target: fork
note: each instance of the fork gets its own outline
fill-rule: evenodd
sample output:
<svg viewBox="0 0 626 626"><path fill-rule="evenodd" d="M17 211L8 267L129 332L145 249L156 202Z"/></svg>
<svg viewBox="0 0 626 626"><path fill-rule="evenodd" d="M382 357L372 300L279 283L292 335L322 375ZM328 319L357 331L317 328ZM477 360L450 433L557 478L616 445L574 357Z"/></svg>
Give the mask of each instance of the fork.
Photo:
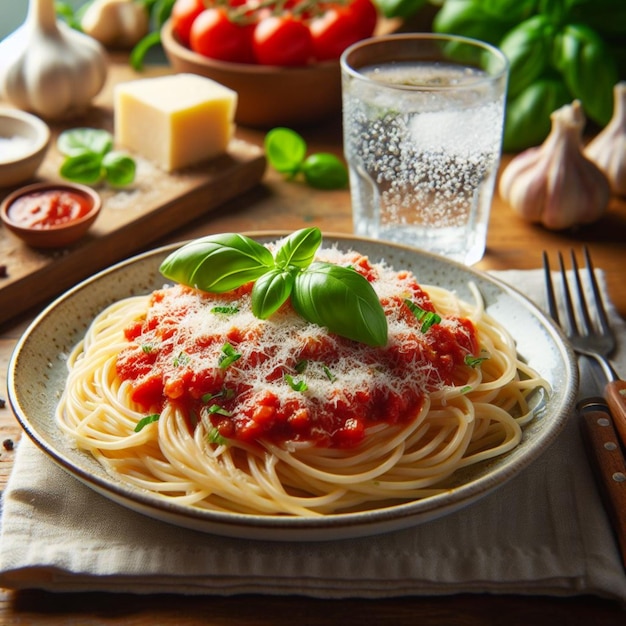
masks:
<svg viewBox="0 0 626 626"><path fill-rule="evenodd" d="M571 250L572 275L577 297L577 310L574 306L562 254L558 252L564 306L568 325L567 333L575 353L593 358L599 363L608 381L605 390L606 402L597 398L584 398L579 401L577 409L588 454L594 468L603 500L619 545L623 564L626 569L626 460L617 439L616 429L626 450L626 443L626 382L620 380L609 359L616 346L615 337L608 322L605 307L599 290L589 253L586 246L583 251L588 278L595 306L594 322L584 293L581 275L575 255ZM543 252L543 261L549 313L557 323L561 324L547 253Z"/></svg>
<svg viewBox="0 0 626 626"><path fill-rule="evenodd" d="M595 274L589 251L585 245L583 253L588 281L591 288L595 313L593 318L585 295L581 273L574 251L570 251L574 287L577 303L575 307L562 253L558 253L564 309L566 315L567 327L561 323L547 252L543 251L543 262L549 314L566 332L575 352L594 359L600 366L607 380L605 395L612 411L622 440L626 447L626 382L621 379L609 360L616 347L616 340L608 320L605 307Z"/></svg>

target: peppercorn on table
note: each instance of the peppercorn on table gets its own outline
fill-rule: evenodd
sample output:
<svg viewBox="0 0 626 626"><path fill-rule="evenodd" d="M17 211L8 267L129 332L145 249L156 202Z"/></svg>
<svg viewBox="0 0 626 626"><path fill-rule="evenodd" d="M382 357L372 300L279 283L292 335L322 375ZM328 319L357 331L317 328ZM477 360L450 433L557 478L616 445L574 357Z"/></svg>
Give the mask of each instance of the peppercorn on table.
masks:
<svg viewBox="0 0 626 626"><path fill-rule="evenodd" d="M411 597L371 600L318 600L310 598L251 595L243 597L191 597L95 593L61 593L1 590L0 595L0 623L32 623L63 624L70 622L120 624L251 624L360 624L364 623L427 624L491 624L499 622L505 613L509 624L594 623L623 624L623 610L614 602L590 596L560 598L477 594L446 597ZM626 318L626 282L623 278L623 269L626 264L626 201L613 197L607 214L595 224L563 232L549 231L521 220L496 195L490 221L487 252L477 268L485 270L526 269L540 268L542 249L555 256L557 251L588 245L597 267L605 271L608 290L618 312ZM315 191L299 182L288 181L269 168L261 183L190 225L168 235L161 243L178 242L211 233L229 232L294 230L312 225L319 226L323 232L351 233L352 226L348 191ZM37 308L5 323L0 329L0 395L6 401L6 375L9 359L17 340L41 308ZM11 470L16 446L22 434L9 406L0 407L0 484L4 487ZM312 151L326 151L341 155L341 120L335 119L322 126L301 130ZM238 137L262 146L263 132L239 128ZM114 76L126 77L127 69L123 63L112 63L110 69ZM505 155L503 165L511 158Z"/></svg>

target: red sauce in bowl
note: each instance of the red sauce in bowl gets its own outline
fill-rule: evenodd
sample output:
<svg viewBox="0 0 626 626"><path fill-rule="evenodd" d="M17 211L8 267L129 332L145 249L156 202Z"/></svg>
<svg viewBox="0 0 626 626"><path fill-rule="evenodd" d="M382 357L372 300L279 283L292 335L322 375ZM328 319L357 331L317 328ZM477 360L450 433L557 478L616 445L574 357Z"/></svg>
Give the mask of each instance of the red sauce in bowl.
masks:
<svg viewBox="0 0 626 626"><path fill-rule="evenodd" d="M10 220L17 225L24 228L41 229L49 229L70 223L84 217L90 210L92 206L92 200L82 193L63 189L51 189L43 191L37 191L20 196L9 206L8 213Z"/></svg>

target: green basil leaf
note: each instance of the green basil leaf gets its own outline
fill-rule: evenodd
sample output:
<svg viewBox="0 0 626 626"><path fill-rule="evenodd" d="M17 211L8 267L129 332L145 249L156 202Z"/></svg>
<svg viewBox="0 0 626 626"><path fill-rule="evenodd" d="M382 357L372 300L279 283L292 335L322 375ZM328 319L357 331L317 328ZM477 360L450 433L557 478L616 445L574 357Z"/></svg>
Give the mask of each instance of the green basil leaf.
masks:
<svg viewBox="0 0 626 626"><path fill-rule="evenodd" d="M348 182L348 172L346 166L336 155L329 153L315 153L306 158L301 168L306 181L311 186L320 189L330 190L347 188Z"/></svg>
<svg viewBox="0 0 626 626"><path fill-rule="evenodd" d="M292 376L288 374L284 374L284 379L293 390L299 392L304 392L308 390L308 386L306 381L302 380L296 381Z"/></svg>
<svg viewBox="0 0 626 626"><path fill-rule="evenodd" d="M103 176L102 155L91 152L83 152L75 156L71 156L66 159L61 166L60 171L60 175L65 179L88 185L98 183Z"/></svg>
<svg viewBox="0 0 626 626"><path fill-rule="evenodd" d="M513 97L522 91L542 76L550 66L555 32L555 27L545 15L536 15L513 28L504 38L500 44L500 48L507 57L510 65L509 73L508 96Z"/></svg>
<svg viewBox="0 0 626 626"><path fill-rule="evenodd" d="M57 141L57 146L60 152L67 156L76 156L86 152L92 152L102 156L111 150L113 146L113 136L107 131L102 129L86 128L74 128L61 133Z"/></svg>
<svg viewBox="0 0 626 626"><path fill-rule="evenodd" d="M326 327L329 331L350 339L374 346L382 346L387 343L388 331L386 316L377 295L372 286L364 277L352 269L328 263L316 262L296 275L294 287L291 296L291 301L297 313L308 321Z"/></svg>
<svg viewBox="0 0 626 626"><path fill-rule="evenodd" d="M305 157L307 148L305 140L296 132L287 128L279 127L271 130L266 134L264 142L265 146L265 151L269 162L277 171L284 174L293 175L297 174Z"/></svg>
<svg viewBox="0 0 626 626"><path fill-rule="evenodd" d="M225 343L221 349L222 355L219 356L218 363L220 369L226 369L240 358L242 355L235 350L231 344Z"/></svg>
<svg viewBox="0 0 626 626"><path fill-rule="evenodd" d="M277 266L285 269L290 267L294 267L302 269L309 266L313 260L322 240L322 234L319 228L315 227L311 227L294 232L285 239L275 254L275 261Z"/></svg>
<svg viewBox="0 0 626 626"><path fill-rule="evenodd" d="M228 315L236 314L239 310L238 306L213 306L210 311L212 313Z"/></svg>
<svg viewBox="0 0 626 626"><path fill-rule="evenodd" d="M113 151L106 154L102 160L102 164L105 174L105 178L112 186L126 186L133 182L135 178L136 168L136 162L129 156L121 152Z"/></svg>
<svg viewBox="0 0 626 626"><path fill-rule="evenodd" d="M497 45L505 34L513 27L523 19L522 15L526 15L526 8L518 13L511 11L500 16L490 7L486 6L485 0L456 0L443 3L433 19L433 31L439 33L448 33L462 35ZM517 2L518 5L525 5L525 2Z"/></svg>
<svg viewBox="0 0 626 626"><path fill-rule="evenodd" d="M424 309L409 299L404 299L405 303L420 323L421 321L421 332L426 333L430 327L441 322L441 317L436 313Z"/></svg>
<svg viewBox="0 0 626 626"><path fill-rule="evenodd" d="M208 442L220 445L227 445L228 440L220 434L218 429L214 427L207 434L207 438Z"/></svg>
<svg viewBox="0 0 626 626"><path fill-rule="evenodd" d="M258 278L274 266L274 260L270 251L259 243L243 235L232 233L226 233L209 236L190 242L172 253L161 263L160 270L165 277L180 283L209 292L220 293L232 290Z"/></svg>
<svg viewBox="0 0 626 626"><path fill-rule="evenodd" d="M538 79L515 97L507 101L503 147L505 151L518 151L541 144L548 135L551 127L551 113L562 106L571 102L571 97L562 80L558 77L547 77Z"/></svg>
<svg viewBox="0 0 626 626"><path fill-rule="evenodd" d="M470 367L475 368L481 365L484 361L489 359L489 356L482 356L476 357L468 353L464 358L464 363Z"/></svg>
<svg viewBox="0 0 626 626"><path fill-rule="evenodd" d="M251 295L251 301L252 311L255 316L260 319L266 319L279 309L282 304L287 300L291 293L294 283L294 276L289 272L278 268L270 270L258 278L253 287Z"/></svg>
<svg viewBox="0 0 626 626"><path fill-rule="evenodd" d="M151 414L144 417L138 421L134 429L134 432L139 432L146 426L151 423L158 421L160 417L160 414Z"/></svg>
<svg viewBox="0 0 626 626"><path fill-rule="evenodd" d="M212 404L208 409L209 414L216 414L228 417L232 416L232 413L226 409L216 404Z"/></svg>
<svg viewBox="0 0 626 626"><path fill-rule="evenodd" d="M592 29L580 24L570 24L565 27L557 39L555 62L563 77L572 97L580 100L587 115L594 121L601 125L606 125L611 118L613 109L613 87L618 82L619 74L615 61L601 37Z"/></svg>
<svg viewBox="0 0 626 626"><path fill-rule="evenodd" d="M337 376L334 375L331 371L329 367L325 365L323 365L323 370L326 376L330 382L334 382L337 380Z"/></svg>

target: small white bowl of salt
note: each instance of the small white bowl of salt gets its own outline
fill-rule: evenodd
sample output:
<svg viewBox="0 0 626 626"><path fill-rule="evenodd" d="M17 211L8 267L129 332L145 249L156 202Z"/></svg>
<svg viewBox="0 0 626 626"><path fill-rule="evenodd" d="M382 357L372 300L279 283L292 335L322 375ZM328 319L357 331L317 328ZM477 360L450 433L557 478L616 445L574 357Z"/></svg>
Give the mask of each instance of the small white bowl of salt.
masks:
<svg viewBox="0 0 626 626"><path fill-rule="evenodd" d="M0 188L16 186L34 177L44 158L50 142L50 130L47 124L34 115L23 111L6 107L0 107Z"/></svg>

